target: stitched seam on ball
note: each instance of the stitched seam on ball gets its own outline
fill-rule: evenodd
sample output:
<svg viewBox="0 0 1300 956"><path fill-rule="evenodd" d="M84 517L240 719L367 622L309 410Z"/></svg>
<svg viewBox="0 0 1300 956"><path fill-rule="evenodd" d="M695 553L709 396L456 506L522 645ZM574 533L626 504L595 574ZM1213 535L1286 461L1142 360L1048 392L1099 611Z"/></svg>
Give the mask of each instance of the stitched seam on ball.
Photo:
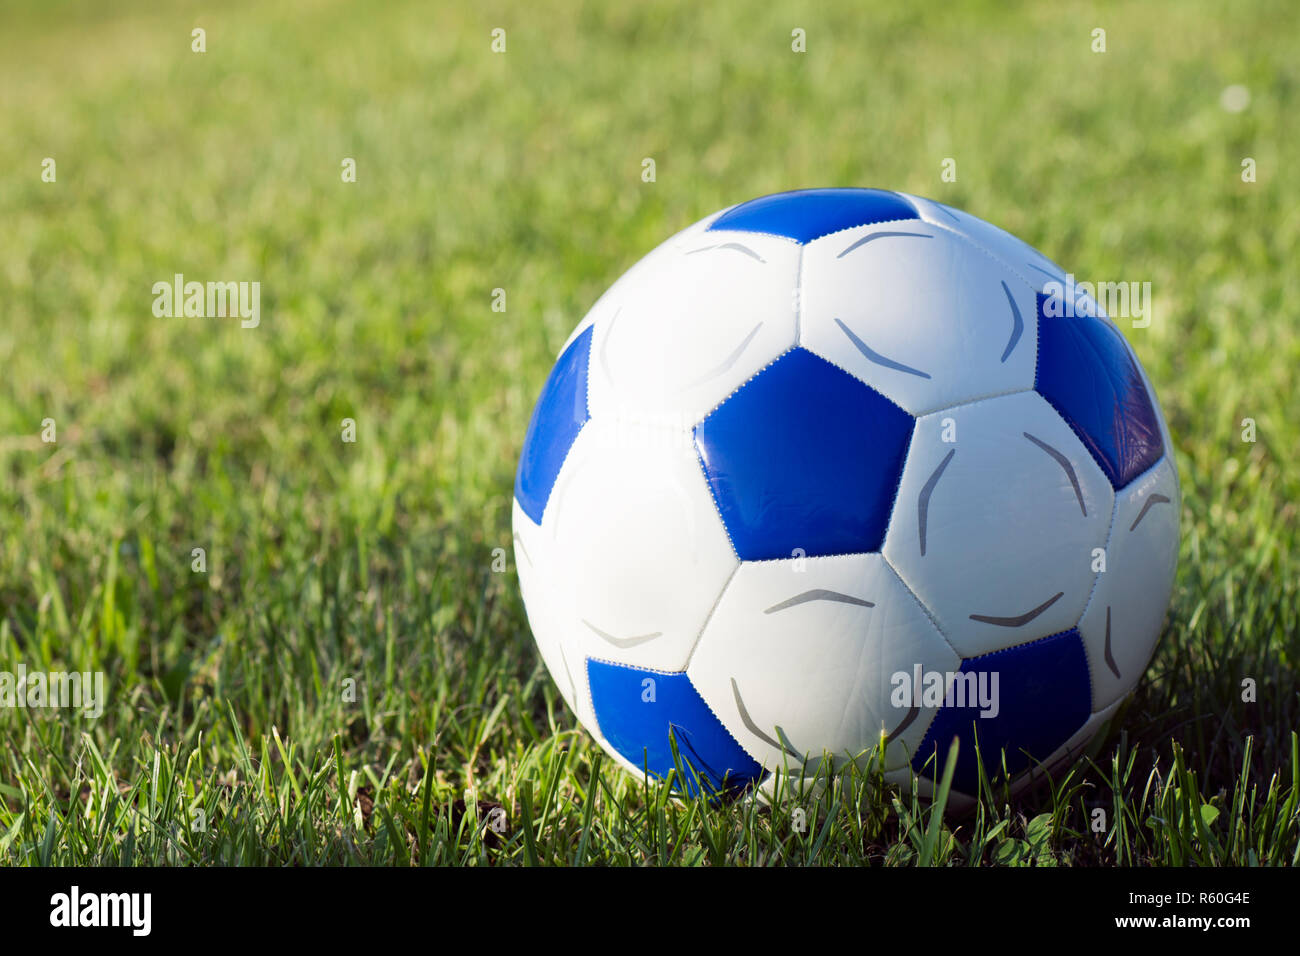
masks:
<svg viewBox="0 0 1300 956"><path fill-rule="evenodd" d="M686 672L683 670L666 670L619 661L590 655L586 657L588 662L598 662L630 670L644 671L667 676L675 676Z"/></svg>
<svg viewBox="0 0 1300 956"><path fill-rule="evenodd" d="M1031 293L1037 294L1039 291L1029 279L1017 268L989 249L976 239L947 224L940 222L932 222L934 226L961 240L983 253L994 262L1009 272L1027 286Z"/></svg>
<svg viewBox="0 0 1300 956"><path fill-rule="evenodd" d="M794 347L801 346L803 305L802 298L802 275L804 252L804 245L800 244L796 266L794 291L795 299L795 324Z"/></svg>
<svg viewBox="0 0 1300 956"><path fill-rule="evenodd" d="M1077 625L1043 636L1038 637L967 658L962 662L969 661L973 662L983 660L1056 638L1074 629Z"/></svg>
<svg viewBox="0 0 1300 956"><path fill-rule="evenodd" d="M930 225L920 215L918 210L916 216L861 223L824 233L807 240L805 245L858 229L880 226L892 225L900 223L915 223L919 225Z"/></svg>
<svg viewBox="0 0 1300 956"><path fill-rule="evenodd" d="M793 555L770 558L756 558L742 559L743 563L754 564L793 561L812 561L883 554L881 550L873 551L860 550L862 551L838 552L823 554L797 556Z"/></svg>
<svg viewBox="0 0 1300 956"><path fill-rule="evenodd" d="M894 490L884 528L880 545L880 551L883 555L884 542L888 535L901 491L902 481L915 439L917 428L917 420L914 416L908 436L908 444L896 477Z"/></svg>
<svg viewBox="0 0 1300 956"><path fill-rule="evenodd" d="M882 552L881 557L885 564L920 608L945 643L958 659L959 664L964 657L951 642L931 610L920 598L886 556Z"/></svg>
<svg viewBox="0 0 1300 956"><path fill-rule="evenodd" d="M1104 559L1109 563L1109 547L1112 539L1119 510L1119 495L1116 491L1113 502L1111 517L1103 547ZM1095 572L1093 585L1089 593L1075 626L1079 626L1091 607L1104 574L1110 573L1108 567L1107 570ZM1090 702L1094 700L1093 692L1096 687L1093 671L1094 663L1085 643L1085 658L1088 666L1090 689Z"/></svg>
<svg viewBox="0 0 1300 956"><path fill-rule="evenodd" d="M726 521L722 514L721 506L699 448L698 440L695 436L694 429L692 429L692 440L695 445L696 458L704 478L714 510L725 533L733 554L738 562L743 560L733 539Z"/></svg>
<svg viewBox="0 0 1300 956"><path fill-rule="evenodd" d="M1123 476L1117 474L1113 480L1108 470L1109 465L1097 451L1093 449L1091 438L1084 432L1047 396L1040 392L1038 393L1067 425L1075 435L1079 442L1083 446L1117 496L1121 488L1115 487L1115 481ZM1121 487L1128 488L1135 479L1131 479Z"/></svg>
<svg viewBox="0 0 1300 956"><path fill-rule="evenodd" d="M683 674L687 671L702 638L703 634L720 604L722 599L739 569L742 562L738 559L727 579L720 589L702 624L693 640L682 668Z"/></svg>
<svg viewBox="0 0 1300 956"><path fill-rule="evenodd" d="M802 303L800 303L800 308L796 310L793 342L730 391L714 405L706 408L702 413L694 417L694 424L684 426L692 445L694 445L694 429L756 377L791 351L803 347L799 344ZM643 417L644 410L635 408L633 404L621 404L601 415L602 422L614 422L654 428L675 429L684 428L680 422L668 422L650 417ZM802 253L800 249L795 272L795 291L801 293ZM631 414L626 413L624 409L631 409ZM595 349L593 336L593 355Z"/></svg>
<svg viewBox="0 0 1300 956"><path fill-rule="evenodd" d="M721 506L712 483L695 435L697 425L692 427L691 434L696 447L696 456L704 475L717 513L737 558L741 560L763 561L788 560L792 557L746 559L740 555L726 522L722 515ZM814 356L848 375L913 419L912 431L909 435L908 453L910 454L911 438L915 431L916 417L887 396L851 372L810 349L803 349ZM778 355L742 383L701 419L700 424L724 405L744 387L786 355L804 347L797 344ZM817 557L835 557L849 555L883 553L884 539L876 551L862 550L823 555ZM894 502L897 498L907 459L905 455L894 492ZM891 502L890 518L892 518L893 502ZM887 536L889 526L887 521L885 527Z"/></svg>
<svg viewBox="0 0 1300 956"><path fill-rule="evenodd" d="M1141 473L1133 477L1123 490L1127 490L1153 473L1164 463L1167 458L1171 460L1169 462L1172 471L1176 472L1176 468L1172 459L1168 452L1163 452L1155 463ZM1116 500L1118 500L1120 492L1116 490Z"/></svg>
<svg viewBox="0 0 1300 956"><path fill-rule="evenodd" d="M1028 288L1031 294L1035 296L1035 337L1034 378L1030 388L1036 387L1037 382L1038 366L1041 342L1041 322L1038 316L1037 301L1038 290L1020 271L973 238L943 223L935 222L937 228L942 229L975 248L986 255L994 262L1007 270L1022 281Z"/></svg>
<svg viewBox="0 0 1300 956"><path fill-rule="evenodd" d="M1043 327L1043 322L1039 321L1036 325L1036 348L1033 390L1037 392L1057 414L1060 419L1065 422L1097 465L1117 495L1120 489L1116 487L1109 473L1107 464L1093 448L1091 440L1066 414L1051 398L1038 390L1039 374L1041 366L1042 348L1041 340Z"/></svg>
<svg viewBox="0 0 1300 956"><path fill-rule="evenodd" d="M981 661L1050 640L1054 639L1077 629L1077 622L1070 627L1039 637L997 649L980 655L964 658L962 663ZM1090 704L1089 714L1092 713ZM1089 690L1091 691L1091 684Z"/></svg>
<svg viewBox="0 0 1300 956"><path fill-rule="evenodd" d="M1023 282L1032 294L1037 295L1037 291L1033 286L1020 272L973 239L944 224L924 219L916 220L893 220L897 222L918 221L938 228L973 247ZM1014 394L1019 391L1032 390L1037 381L1037 368L1039 348L1039 323L1037 319L1037 308L1035 305L1035 371L1034 382L1028 387L993 394L985 397L996 397L1002 394ZM922 416L973 402L981 399L959 401L941 408L914 415L918 418ZM871 384L847 369L841 369L848 373L874 389Z"/></svg>
<svg viewBox="0 0 1300 956"><path fill-rule="evenodd" d="M775 357L738 386L701 418L699 423L691 427L691 439L695 447L696 457L704 477L714 508L734 554L738 560L744 560L741 556L722 512L722 508L712 481L700 447L697 432L699 426L748 384L786 355L795 350L799 346L793 345Z"/></svg>
<svg viewBox="0 0 1300 956"><path fill-rule="evenodd" d="M593 322L591 339L589 343L586 367L586 373L583 384L584 398L584 409L586 413L588 422L592 417L590 402L590 387L591 371L595 350L595 322Z"/></svg>
<svg viewBox="0 0 1300 956"><path fill-rule="evenodd" d="M892 399L858 376L817 352L810 349L804 349L806 351L857 381L902 412L912 418L912 425L908 440L908 448L903 458L903 462L898 474L890 507L889 515L885 524L885 533L881 541L880 547L873 551L869 550L860 550L824 555L818 555L818 557L834 557L859 554L883 554L884 538L888 536L888 531L901 486L902 479L910 453L918 416L913 415ZM755 373L755 377L771 365L790 352L803 346L796 344L795 346L783 353L762 369ZM789 560L789 558L783 556L779 558L760 558L751 560L758 561ZM719 404L718 408L736 394L740 390L738 388ZM722 515L715 495L715 508L719 508L719 515ZM740 387L752 380L752 378L744 383ZM703 468L703 460L701 456L701 464ZM728 530L728 536L730 541L730 534ZM807 558L809 556L805 555L801 557ZM712 483L710 489L712 493ZM737 549L737 557L739 553Z"/></svg>
<svg viewBox="0 0 1300 956"><path fill-rule="evenodd" d="M699 422L692 430L716 412L742 389L778 361L801 346L795 344L781 352L742 382L702 416Z"/></svg>
<svg viewBox="0 0 1300 956"><path fill-rule="evenodd" d="M1074 629L1083 647L1086 669L1088 676L1088 707L1089 719L1093 713L1093 683L1091 669L1091 663L1088 658L1087 648L1077 630L1078 624L1077 619L1075 624L1068 628L1043 637L1023 642L980 655L965 659L973 662L993 658L1006 653L1056 638Z"/></svg>
<svg viewBox="0 0 1300 956"><path fill-rule="evenodd" d="M718 725L744 755L760 767L760 771L765 775L770 771L745 747L727 727L709 703L706 697L695 686L687 674L686 677L692 688Z"/></svg>
<svg viewBox="0 0 1300 956"><path fill-rule="evenodd" d="M588 700L591 715L596 724L596 728L602 739L608 743L608 738L605 732L601 726L600 716L595 707L594 702L594 695L591 684L589 665L591 658L583 656L587 658L582 663L582 671L586 688L586 696Z"/></svg>
<svg viewBox="0 0 1300 956"><path fill-rule="evenodd" d="M1181 497L1181 483L1174 454L1172 435L1160 401L1149 375L1137 355L1135 347L1121 332L1121 336L1132 361L1139 374L1153 410L1157 417L1162 445L1162 457L1168 456L1173 469L1175 483Z"/></svg>
<svg viewBox="0 0 1300 956"><path fill-rule="evenodd" d="M580 426L564 456L559 467L556 472L556 479L548 493L542 514L538 523L539 527L545 519L547 513L555 496L555 491L559 484L560 477L564 472L564 467L571 456L582 433L586 431L593 418L590 406L590 390L591 364L595 347L595 323L593 323L587 358L587 373L584 377L583 387L584 393L584 408L587 418Z"/></svg>
<svg viewBox="0 0 1300 956"><path fill-rule="evenodd" d="M766 775L767 770L755 756L747 750L721 720L704 695L699 690L684 669L680 671L665 671L654 668L628 664L596 657L589 657L588 661L596 661L630 670L634 670L653 673L665 676L682 676L687 680L697 697L704 705L717 724L745 756L760 766L760 770ZM594 698L592 708L595 715ZM598 714L596 718L599 726L599 719ZM590 680L588 682L590 695ZM605 736L603 729L600 733Z"/></svg>
<svg viewBox="0 0 1300 956"><path fill-rule="evenodd" d="M927 220L922 218L918 210L916 216L894 219L859 223L816 235L804 240L800 240L789 236L767 231L749 228L740 228L725 226L715 229L711 225L704 231L745 233L785 240L800 246L804 246L816 241L845 232L870 226L878 226L904 222L914 222L922 224L929 224Z"/></svg>
<svg viewBox="0 0 1300 956"><path fill-rule="evenodd" d="M727 232L760 236L776 239L784 240L797 246L805 244L799 240L792 237L776 233L753 229L745 228L722 227L715 230L712 225L703 231L722 234Z"/></svg>
<svg viewBox="0 0 1300 956"><path fill-rule="evenodd" d="M822 354L811 347L799 346L860 383L885 400L914 419L921 417L910 412L895 400L887 395L871 383L849 369Z"/></svg>
<svg viewBox="0 0 1300 956"><path fill-rule="evenodd" d="M956 402L917 414L915 418L919 419L959 409L991 400L1035 391L1032 385L1004 391L991 393L966 400Z"/></svg>

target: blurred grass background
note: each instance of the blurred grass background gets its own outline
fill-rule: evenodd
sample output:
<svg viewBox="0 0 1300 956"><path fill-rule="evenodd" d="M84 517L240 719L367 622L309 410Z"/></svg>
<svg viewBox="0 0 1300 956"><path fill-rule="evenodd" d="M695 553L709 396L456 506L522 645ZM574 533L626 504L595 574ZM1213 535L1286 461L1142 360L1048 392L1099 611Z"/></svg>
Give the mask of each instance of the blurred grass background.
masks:
<svg viewBox="0 0 1300 956"><path fill-rule="evenodd" d="M1296 129L1300 8L1291 2L1102 4L602 3L113 3L8 0L0 25L0 667L107 671L111 701L104 719L0 711L0 861L121 860L127 827L157 833L140 858L161 861L403 860L432 859L410 818L471 791L513 806L522 780L561 740L584 770L556 776L556 792L582 794L594 749L557 698L533 650L512 573L493 573L493 548L510 549L509 506L515 461L532 403L566 334L609 283L663 238L717 208L772 191L821 185L882 186L935 197L1007 228L1084 278L1152 282L1154 324L1127 333L1157 388L1175 438L1184 492L1183 553L1168 631L1123 731L1148 748L1182 741L1208 801L1240 770L1245 735L1256 735L1251 781L1291 775L1289 731L1297 726L1299 454ZM236 319L155 319L151 286L180 272L188 279L261 282L261 327L245 331ZM206 806L216 818L297 820L271 838L235 821L209 841L188 844L144 813L137 797L159 783L157 758L173 765L181 806ZM402 826L355 817L358 787ZM1131 861L1169 859L1157 827ZM1220 95L1232 83L1250 90L1244 111L1226 111ZM1243 676L1260 682L1258 704L1239 700ZM208 573L191 572L191 549L206 549ZM340 421L357 420L357 443L340 442ZM356 158L357 183L340 181L343 158ZM40 181L44 157L57 161L57 183ZM791 52L792 29L807 31L807 53ZM1257 160L1257 182L1241 181L1242 158ZM357 704L340 699L346 677L361 687ZM1245 417L1258 422L1258 442L1240 441ZM193 28L205 28L207 53L191 52ZM490 51L495 27L506 29L507 53ZM492 312L492 289L507 290L507 312ZM55 419L58 443L39 440L45 418ZM940 181L944 158L956 159L957 181ZM657 181L641 182L644 157L656 160ZM1106 53L1092 52L1094 28L1106 29Z"/></svg>

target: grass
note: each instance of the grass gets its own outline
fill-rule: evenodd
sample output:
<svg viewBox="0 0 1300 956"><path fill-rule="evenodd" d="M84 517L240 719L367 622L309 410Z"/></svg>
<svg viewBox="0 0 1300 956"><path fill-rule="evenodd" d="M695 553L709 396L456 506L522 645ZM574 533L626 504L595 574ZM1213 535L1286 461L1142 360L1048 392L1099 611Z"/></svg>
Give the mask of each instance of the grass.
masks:
<svg viewBox="0 0 1300 956"><path fill-rule="evenodd" d="M1299 656L1300 413L1293 376L1300 359L1296 143L1298 9L1283 0L1221 8L1208 2L931 7L844 4L467 5L238 2L209 8L26 0L7 5L0 51L0 667L106 672L104 715L0 709L0 864L125 864L1284 864L1300 860ZM605 286L664 237L719 207L767 192L812 185L881 185L937 197L1006 227L1081 275L1152 281L1157 309L1151 328L1127 332L1158 389L1174 435L1184 495L1182 555L1167 631L1131 705L1085 760L1043 790L1015 799L990 786L971 815L955 816L886 787L870 768L827 780L823 795L765 805L680 800L609 765L561 702L532 645L508 555L512 474L531 405L563 339ZM151 285L174 275L262 282L262 321L153 318ZM1245 112L1226 112L1219 92L1239 82L1252 94ZM507 53L490 53L492 28L507 28ZM792 28L807 30L808 53L790 52ZM190 52L193 27L207 29L207 53ZM341 182L342 158L357 159L357 183ZM1093 28L1107 29L1107 53L1091 52ZM1257 160L1257 182L1241 181L1242 157ZM41 182L43 158L57 160L57 182ZM641 182L642 158L656 159L656 182ZM957 160L957 181L939 179L944 157ZM492 312L493 289L507 290L507 312ZM356 420L357 441L341 441L342 419ZM1243 418L1255 420L1258 441L1242 442Z"/></svg>

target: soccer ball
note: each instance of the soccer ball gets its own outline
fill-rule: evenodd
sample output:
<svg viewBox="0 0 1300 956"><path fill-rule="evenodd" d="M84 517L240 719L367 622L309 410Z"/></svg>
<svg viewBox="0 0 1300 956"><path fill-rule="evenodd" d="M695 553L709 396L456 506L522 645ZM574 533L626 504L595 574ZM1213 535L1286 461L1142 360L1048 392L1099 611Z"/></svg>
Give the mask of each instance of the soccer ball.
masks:
<svg viewBox="0 0 1300 956"><path fill-rule="evenodd" d="M1015 788L1080 751L1135 687L1153 652L1171 594L1177 555L1180 493L1169 434L1146 375L1117 327L1060 267L1013 236L975 217L921 197L878 190L818 188L763 197L711 215L663 243L616 282L572 333L542 391L523 443L512 506L515 553L522 595L539 650L569 707L603 748L632 773L673 777L688 792L728 793L856 760L883 764L887 779L931 791L954 739L959 743L953 789L969 798L979 787L980 760L991 781L1005 770Z"/></svg>

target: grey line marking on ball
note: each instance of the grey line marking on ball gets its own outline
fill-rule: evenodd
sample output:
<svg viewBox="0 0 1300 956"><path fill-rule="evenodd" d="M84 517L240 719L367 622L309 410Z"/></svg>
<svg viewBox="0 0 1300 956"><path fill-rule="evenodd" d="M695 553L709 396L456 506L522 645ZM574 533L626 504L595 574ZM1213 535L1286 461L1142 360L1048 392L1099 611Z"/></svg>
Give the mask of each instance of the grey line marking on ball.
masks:
<svg viewBox="0 0 1300 956"><path fill-rule="evenodd" d="M1111 640L1111 607L1108 605L1107 610L1104 652L1104 660L1117 679L1122 675L1112 655Z"/></svg>
<svg viewBox="0 0 1300 956"><path fill-rule="evenodd" d="M621 312L621 306L619 306L610 318L605 329L601 344L600 353L600 362L608 381L613 384L615 380L613 373L608 364L607 348L615 322Z"/></svg>
<svg viewBox="0 0 1300 956"><path fill-rule="evenodd" d="M703 247L689 251L686 255L692 255L700 252L712 250L729 250L738 251L752 258L761 263L766 263L765 259L755 251L739 242L729 242L721 244Z"/></svg>
<svg viewBox="0 0 1300 956"><path fill-rule="evenodd" d="M1014 323L1010 339L1001 357L1001 362L1004 364L1022 336L1024 325L1022 315L1006 282L1002 280L1001 285L1012 311Z"/></svg>
<svg viewBox="0 0 1300 956"><path fill-rule="evenodd" d="M730 678L734 698L741 720L749 731L770 745L785 752L801 762L805 759L790 743L779 726L775 728L782 741L773 738L759 729L752 719L745 706L735 679Z"/></svg>
<svg viewBox="0 0 1300 956"><path fill-rule="evenodd" d="M1063 592L1059 592L1039 606L1021 615L1013 617L1001 617L971 614L970 619L983 623L1004 627L1019 627L1029 622L1041 614L1063 596Z"/></svg>
<svg viewBox="0 0 1300 956"><path fill-rule="evenodd" d="M1164 503L1169 503L1172 499L1162 494L1154 493L1147 498L1139 514L1130 527L1130 532L1134 530L1144 517L1149 509L1155 504Z"/></svg>
<svg viewBox="0 0 1300 956"><path fill-rule="evenodd" d="M1066 456L1051 446L1027 432L1021 433L1029 440L1052 456L1065 471L1071 483L1084 517L1088 516L1080 485L1074 468Z"/></svg>
<svg viewBox="0 0 1300 956"><path fill-rule="evenodd" d="M928 509L931 496L939 479L953 457L956 449L951 449L929 478L923 487L918 499L918 526L920 549L920 553L923 558L926 554L927 538Z"/></svg>
<svg viewBox="0 0 1300 956"><path fill-rule="evenodd" d="M919 714L920 710L918 705L913 704L908 713L899 724L885 739L886 746L891 743L909 727L916 719Z"/></svg>
<svg viewBox="0 0 1300 956"><path fill-rule="evenodd" d="M558 646L564 670L570 684L571 698L574 702L576 707L577 698L577 692L576 683L573 678L567 662L567 657L564 652L562 644Z"/></svg>
<svg viewBox="0 0 1300 956"><path fill-rule="evenodd" d="M533 563L527 551L521 536L517 533L513 533L514 540L530 567L534 564Z"/></svg>
<svg viewBox="0 0 1300 956"><path fill-rule="evenodd" d="M842 258L849 253L870 242L881 238L900 237L932 238L932 235L928 234L907 232L879 232L864 237L854 242L840 253L836 258Z"/></svg>
<svg viewBox="0 0 1300 956"><path fill-rule="evenodd" d="M763 322L759 322L729 356L719 365L692 382L688 383L687 388L695 387L725 372L731 368L752 341L762 327Z"/></svg>
<svg viewBox="0 0 1300 956"><path fill-rule="evenodd" d="M834 321L865 357L875 364L926 379L932 378L929 374L888 358L874 351L861 340L838 316Z"/></svg>
<svg viewBox="0 0 1300 956"><path fill-rule="evenodd" d="M1036 270L1063 285L1065 285L1059 273L1054 273L1035 265L1031 262L1025 262L1029 267Z"/></svg>
<svg viewBox="0 0 1300 956"><path fill-rule="evenodd" d="M808 602L824 600L855 605L870 608L875 606L873 602L840 592L824 589L813 589L801 593L766 609L764 613L769 614Z"/></svg>
<svg viewBox="0 0 1300 956"><path fill-rule="evenodd" d="M583 618L582 622L595 633L603 639L615 646L623 649L630 648L660 637L663 632L656 632L644 635L622 638L616 637L598 628Z"/></svg>

